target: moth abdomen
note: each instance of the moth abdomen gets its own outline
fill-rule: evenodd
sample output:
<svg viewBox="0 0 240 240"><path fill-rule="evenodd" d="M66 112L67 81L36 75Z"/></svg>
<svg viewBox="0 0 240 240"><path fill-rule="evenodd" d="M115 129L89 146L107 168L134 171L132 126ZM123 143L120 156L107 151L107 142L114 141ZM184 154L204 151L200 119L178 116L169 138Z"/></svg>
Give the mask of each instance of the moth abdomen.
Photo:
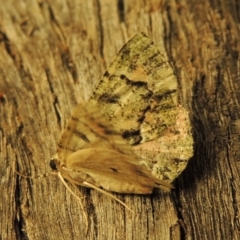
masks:
<svg viewBox="0 0 240 240"><path fill-rule="evenodd" d="M129 194L151 194L153 191L154 187L154 183L152 182L150 183L153 183L149 185L149 184L144 185L142 184L138 184L137 182L131 183L129 183L129 181L118 181L114 182L112 178L111 182L107 182L101 181L101 182L100 186L104 189L108 191L113 192Z"/></svg>

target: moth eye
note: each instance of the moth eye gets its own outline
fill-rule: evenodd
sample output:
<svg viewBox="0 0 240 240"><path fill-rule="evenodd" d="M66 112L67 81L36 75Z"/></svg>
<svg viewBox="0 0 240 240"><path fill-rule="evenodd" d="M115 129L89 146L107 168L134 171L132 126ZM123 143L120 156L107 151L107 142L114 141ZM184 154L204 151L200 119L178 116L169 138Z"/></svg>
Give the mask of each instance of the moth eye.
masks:
<svg viewBox="0 0 240 240"><path fill-rule="evenodd" d="M52 169L53 170L57 170L57 166L56 163L54 159L50 160L50 163L49 164Z"/></svg>

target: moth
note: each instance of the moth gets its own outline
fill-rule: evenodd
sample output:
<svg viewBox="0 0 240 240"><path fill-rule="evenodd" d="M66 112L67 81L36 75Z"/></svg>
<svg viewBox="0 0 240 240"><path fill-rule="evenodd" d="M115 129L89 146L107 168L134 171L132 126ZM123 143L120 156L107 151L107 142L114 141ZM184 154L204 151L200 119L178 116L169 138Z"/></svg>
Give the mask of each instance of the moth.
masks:
<svg viewBox="0 0 240 240"><path fill-rule="evenodd" d="M95 90L90 100L96 101L101 111L117 131L126 139L141 162L141 164L149 168L156 177L171 182L185 169L189 158L193 155L193 139L188 111L179 104L178 99L178 85L176 77L169 62L157 45L147 36L143 33L137 34L125 44L116 56L103 76Z"/></svg>
<svg viewBox="0 0 240 240"><path fill-rule="evenodd" d="M65 129L62 134L57 149L57 158L51 160L50 165L55 171L58 171L63 178L74 184L95 189L108 195L109 194L103 190L121 193L146 194L151 194L155 187L168 191L173 187L170 184L153 176L149 170L141 165L136 156L133 152L130 146L126 141L111 125L100 112L98 106L93 101L79 104L75 109L70 118Z"/></svg>
<svg viewBox="0 0 240 240"><path fill-rule="evenodd" d="M116 200L131 211L133 211L119 199L107 191L120 193L143 194L151 194L154 188L159 188L165 191L170 191L172 185L153 176L151 172L146 167L142 166L128 143L111 125L100 112L96 104L92 102L81 103L77 106L68 122L66 127L61 136L58 145L56 157L50 161L50 166L58 175L70 192L78 198L65 183L64 179L68 180L71 184L92 188Z"/></svg>
<svg viewBox="0 0 240 240"><path fill-rule="evenodd" d="M57 146L57 152L53 159L50 160L50 166L53 170L52 174L57 174L67 188L80 202L82 208L81 199L69 187L65 181L66 180L75 185L92 188L114 199L131 211L132 211L126 204L109 192L133 194L151 194L154 188L158 188L169 192L173 186L169 183L154 177L146 167L142 166L127 141L123 138L100 112L98 107L93 101L81 103L76 107L67 123L65 130L63 131ZM16 173L24 177L37 178L30 176L26 176L18 172ZM47 176L49 174L45 174L37 177ZM84 211L85 217L88 225L87 217Z"/></svg>
<svg viewBox="0 0 240 240"><path fill-rule="evenodd" d="M53 173L57 173L60 178L69 191L79 200L82 208L81 200L68 186L64 180L68 180L71 184L95 189L117 201L130 210L123 202L109 192L136 194L151 194L154 188L159 188L165 191L170 191L173 185L154 176L146 167L142 165L139 158L135 153L131 145L135 145L146 140L151 140L153 135L157 136L163 131L168 120L163 119L171 116L171 123L176 113L170 109L167 114L161 114L167 109L163 106L176 105L175 93L177 87L176 80L172 74L172 70L167 62L157 48L147 36L141 33L130 39L119 52L100 82L89 102L85 102L78 105L75 109L64 130L58 143L56 156L50 161L50 165L53 170ZM151 123L147 119L153 119L155 126ZM163 107L159 107L158 101L161 101ZM162 81L158 81L165 78L168 83ZM165 116L159 121L160 115ZM145 117L142 112L146 113ZM17 174L24 176L20 173Z"/></svg>

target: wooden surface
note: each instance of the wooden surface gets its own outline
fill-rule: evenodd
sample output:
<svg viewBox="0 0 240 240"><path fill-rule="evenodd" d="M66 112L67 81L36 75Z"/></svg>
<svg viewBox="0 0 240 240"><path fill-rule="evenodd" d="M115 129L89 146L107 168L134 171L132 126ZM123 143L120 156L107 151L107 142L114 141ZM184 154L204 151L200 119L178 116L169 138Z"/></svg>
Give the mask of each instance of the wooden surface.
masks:
<svg viewBox="0 0 240 240"><path fill-rule="evenodd" d="M239 105L240 93L240 63L239 59L240 41L239 23L240 19L238 2L230 0L176 1L172 0L164 2L159 0L143 1L104 0L100 1L48 1L12 0L2 1L0 11L0 181L0 219L1 240L16 239L118 239L158 239L225 239L239 239L240 228L239 211L240 193L239 165L240 149L239 133L240 127L240 109ZM93 190L83 189L85 209L89 219L89 233L85 235L86 223L78 201L69 193L57 177L51 176L39 179L29 179L21 178L15 174L15 170L31 175L38 175L50 171L49 160L56 150L56 143L67 119L74 106L83 100L87 100L113 57L129 38L141 31L147 33L165 52L174 68L179 84L179 102L189 110L193 127L195 145L194 156L183 173L175 182L175 188L170 195L158 191L152 196L132 196L116 195L135 211L136 215L123 208L120 204Z"/></svg>

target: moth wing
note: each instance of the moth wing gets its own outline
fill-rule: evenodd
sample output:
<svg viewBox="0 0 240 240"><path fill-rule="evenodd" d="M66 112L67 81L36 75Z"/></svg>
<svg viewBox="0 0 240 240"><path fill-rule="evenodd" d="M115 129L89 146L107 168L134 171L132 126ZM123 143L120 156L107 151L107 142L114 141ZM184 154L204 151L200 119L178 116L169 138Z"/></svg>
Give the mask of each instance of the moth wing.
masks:
<svg viewBox="0 0 240 240"><path fill-rule="evenodd" d="M92 102L85 102L78 105L75 109L69 120L65 129L62 134L58 143L57 154L58 152L58 157L61 163L66 164L66 160L70 154L77 151L82 149L95 148L100 148L111 149L115 151L129 155L135 156L132 151L129 145L122 137L109 123L99 110L99 108Z"/></svg>
<svg viewBox="0 0 240 240"><path fill-rule="evenodd" d="M177 106L177 82L172 69L169 63L149 37L142 33L136 35L125 44L114 59L107 70L93 94L92 99L97 100L103 112L110 120L115 129L120 133L132 144L138 143L142 140L139 136L139 132L142 132L146 139L152 138L156 138L160 132L166 128L166 121L169 125L169 113L166 113L166 107ZM150 109L156 109L148 112L147 120L144 126L141 125L145 118L145 112ZM148 124L148 120L152 120L153 124ZM159 108L160 104L164 107ZM161 115L161 121L158 119ZM174 122L174 117L172 117Z"/></svg>
<svg viewBox="0 0 240 240"><path fill-rule="evenodd" d="M140 161L150 168L153 169L152 173L160 179L167 179L171 181L178 177L181 172L185 169L188 161L193 155L193 138L191 132L191 126L189 116L187 110L180 106L176 108L177 115L176 124L170 127L163 135L158 138L154 140L143 143L132 147L134 152ZM168 171L165 170L168 169Z"/></svg>
<svg viewBox="0 0 240 240"><path fill-rule="evenodd" d="M154 177L149 170L139 164L139 163L134 157L117 152L113 150L103 149L98 148L94 149L85 149L71 154L67 160L66 168L73 170L74 179L78 179L78 175L82 180L82 172L86 175L89 181L93 184L106 190L117 192L126 193L147 194L152 193L154 187L158 187L166 190L170 190L172 186L164 181L162 181Z"/></svg>

